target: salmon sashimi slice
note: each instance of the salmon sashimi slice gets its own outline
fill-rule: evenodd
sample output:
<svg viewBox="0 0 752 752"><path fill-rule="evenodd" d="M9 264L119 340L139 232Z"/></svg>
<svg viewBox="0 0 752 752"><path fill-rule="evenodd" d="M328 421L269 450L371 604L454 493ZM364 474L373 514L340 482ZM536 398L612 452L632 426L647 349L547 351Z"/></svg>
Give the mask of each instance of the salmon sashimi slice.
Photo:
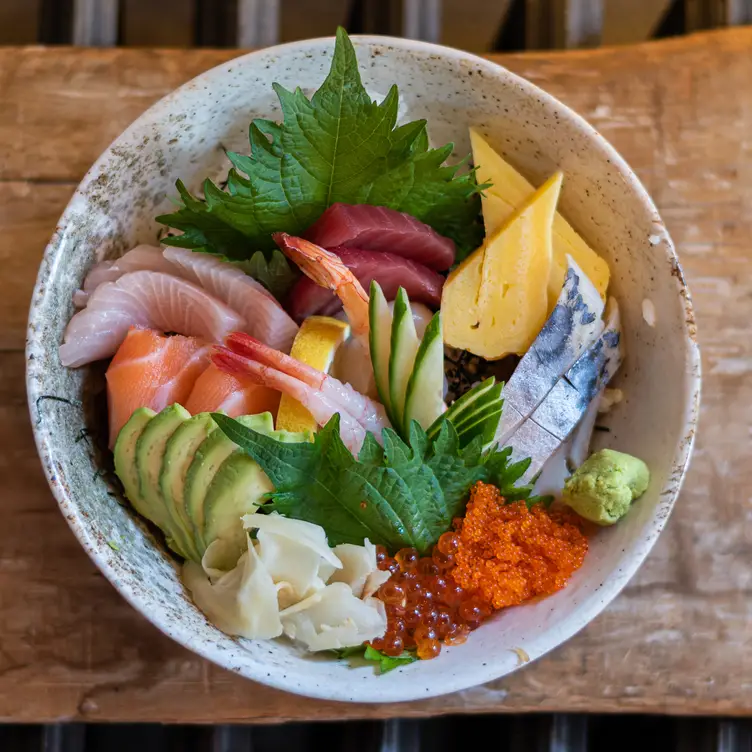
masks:
<svg viewBox="0 0 752 752"><path fill-rule="evenodd" d="M142 244L135 247L116 260L102 261L94 265L85 278L82 288L74 294L74 302L77 307L83 307L87 304L89 296L103 283L115 281L125 274L131 272L148 270L176 274L176 267L163 256L162 248Z"/></svg>
<svg viewBox="0 0 752 752"><path fill-rule="evenodd" d="M221 342L230 331L245 329L245 320L239 314L195 284L162 272L136 271L124 275L117 280L100 285L90 297L87 306L72 317L65 331L64 342L58 350L62 365L72 367L111 357L122 343L131 327L135 327L198 337L211 342Z"/></svg>
<svg viewBox="0 0 752 752"><path fill-rule="evenodd" d="M244 415L252 415L268 411L276 416L281 394L273 389L260 385L242 377L222 371L212 363L197 379L184 407L193 415L203 412L223 412L232 418Z"/></svg>
<svg viewBox="0 0 752 752"><path fill-rule="evenodd" d="M407 258L437 270L447 270L455 261L455 245L453 241L439 234L428 225L407 214L385 207L372 206L364 204L354 205L335 203L306 231L304 237L314 243L339 254L339 247L356 247L363 250L386 252Z"/></svg>
<svg viewBox="0 0 752 752"><path fill-rule="evenodd" d="M208 368L211 347L200 339L178 335L166 336L154 330L131 328L112 360L106 372L110 447L114 446L118 434L135 410L141 407L148 407L157 412L174 403L185 405L199 376Z"/></svg>
<svg viewBox="0 0 752 752"><path fill-rule="evenodd" d="M164 257L178 269L181 276L199 285L211 295L222 301L244 318L246 325L239 328L272 347L288 353L299 328L280 304L260 283L234 265L207 254L180 248L171 247L164 250Z"/></svg>
<svg viewBox="0 0 752 752"><path fill-rule="evenodd" d="M394 300L399 287L404 287L411 301L422 303L435 310L440 306L444 277L436 271L416 262L393 254L355 249L339 249L337 254L341 260L352 272L364 288L368 291L372 279L379 283L387 300ZM303 277L292 287L287 300L287 308L294 319L299 322L311 315L333 316L342 308L341 303L335 294L328 289L320 286L307 277Z"/></svg>

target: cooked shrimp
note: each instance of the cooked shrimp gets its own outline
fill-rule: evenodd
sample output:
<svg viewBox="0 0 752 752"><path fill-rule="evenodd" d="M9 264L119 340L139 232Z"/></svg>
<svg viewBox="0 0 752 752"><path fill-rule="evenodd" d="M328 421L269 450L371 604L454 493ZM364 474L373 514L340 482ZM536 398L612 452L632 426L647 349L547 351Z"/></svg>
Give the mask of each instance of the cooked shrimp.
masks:
<svg viewBox="0 0 752 752"><path fill-rule="evenodd" d="M352 272L337 255L301 238L291 236L282 232L273 234L273 238L285 255L297 264L303 273L317 284L334 292L340 299L349 320L353 334L367 342L370 328L369 323L369 295Z"/></svg>
<svg viewBox="0 0 752 752"><path fill-rule="evenodd" d="M242 356L226 348L217 346L211 360L220 369L228 373L243 377L257 384L271 388L287 394L301 403L311 414L320 426L325 425L335 413L340 413L340 435L344 443L353 454L358 454L367 433L362 425L351 415L311 386L304 382L279 370Z"/></svg>
<svg viewBox="0 0 752 752"><path fill-rule="evenodd" d="M318 391L328 400L354 417L366 430L371 432L380 440L381 430L390 425L383 406L335 378L273 348L246 334L234 331L226 340L227 347L234 352L276 369L305 383Z"/></svg>

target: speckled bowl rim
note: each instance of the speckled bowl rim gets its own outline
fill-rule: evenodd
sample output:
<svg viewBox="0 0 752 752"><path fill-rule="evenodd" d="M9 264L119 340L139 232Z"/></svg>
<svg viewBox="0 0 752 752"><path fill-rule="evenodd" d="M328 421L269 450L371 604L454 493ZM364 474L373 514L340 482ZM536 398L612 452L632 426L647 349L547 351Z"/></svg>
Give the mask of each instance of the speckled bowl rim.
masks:
<svg viewBox="0 0 752 752"><path fill-rule="evenodd" d="M568 640L597 616L616 597L639 568L663 529L680 490L693 448L699 414L701 380L700 359L692 302L673 243L666 232L664 245L666 257L678 282L677 292L684 301L683 342L684 360L687 379L683 405L683 438L674 454L668 482L660 491L660 502L651 520L612 579L568 618L527 646L530 661L535 660ZM265 685L315 698L338 701L383 702L376 692L352 698L348 687L292 684L284 675L268 675L263 670L233 665L231 653L213 649L180 623L171 622L145 610L138 592L121 580L108 561L105 542L89 534L88 523L54 475L56 449L50 443L48 434L31 420L35 441L49 485L71 529L98 568L128 602L161 631L186 648L224 668ZM622 176L629 189L653 217L659 217L656 207L641 182L614 148L584 119L551 95L500 65L484 58L449 47L407 39L354 34L351 38L357 47L386 46L408 51L417 51L449 60L469 62L496 78L502 74L527 95L557 109L560 117L582 132ZM131 124L124 133L141 127L183 93L183 88L200 83L210 83L212 78L241 63L246 65L256 57L273 53L281 55L291 49L322 42L333 43L333 36L299 41L260 50L236 57L199 75L159 100ZM416 680L412 688L389 695L389 701L398 702L426 698L461 690L497 679L501 673L494 659L474 667L471 680L467 674L449 677L446 685L426 687ZM31 416L37 399L43 393L42 381L30 379L29 353L37 344L34 322L46 292L47 278L54 268L55 247L52 242L47 246L32 297L27 334L27 393ZM85 175L63 213L63 219L75 204L85 198L82 191L105 161L105 157L122 136L122 133L103 153Z"/></svg>

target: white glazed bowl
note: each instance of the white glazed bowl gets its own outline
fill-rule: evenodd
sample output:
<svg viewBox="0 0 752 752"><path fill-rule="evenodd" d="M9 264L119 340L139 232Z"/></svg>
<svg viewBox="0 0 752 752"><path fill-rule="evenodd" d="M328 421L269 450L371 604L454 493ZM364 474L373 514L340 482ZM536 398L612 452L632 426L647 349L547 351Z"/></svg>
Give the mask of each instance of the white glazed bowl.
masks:
<svg viewBox="0 0 752 752"><path fill-rule="evenodd" d="M503 676L517 669L521 647L533 660L565 641L589 622L618 594L651 549L673 506L691 452L699 404L699 359L690 300L670 238L649 196L623 160L592 127L553 98L498 65L452 49L401 39L354 37L364 82L371 94L383 96L394 82L399 86L403 109L411 119L426 118L433 143L455 142L458 159L469 153L468 125L478 126L532 182L540 183L557 168L566 173L560 208L577 230L608 260L613 274L611 290L622 306L627 357L616 382L625 392L625 400L608 415L607 445L641 456L653 471L649 490L621 523L594 536L584 564L564 591L540 602L504 611L473 633L465 645L444 650L438 660L419 662L376 678L370 668L350 669L345 662L303 655L286 641L244 642L229 638L210 625L191 603L178 578L178 565L136 516L113 496L106 475L97 474L104 456L80 439L82 427L92 427L96 391L102 387L101 368L66 370L60 365L56 350L73 309L71 298L92 262L158 237L154 216L166 210L178 176L194 189L202 178L227 168L221 147L248 152L247 129L252 117L280 118L272 81L311 92L324 80L333 48L333 39L309 40L260 51L230 61L189 82L148 110L113 143L86 175L67 208L43 258L31 308L28 335L28 394L37 444L49 483L72 529L99 568L127 600L161 630L194 652L246 677L287 691L334 700L369 702L403 701L456 691ZM656 316L652 327L643 316L643 301L651 301ZM41 398L48 395L66 398L74 404Z"/></svg>

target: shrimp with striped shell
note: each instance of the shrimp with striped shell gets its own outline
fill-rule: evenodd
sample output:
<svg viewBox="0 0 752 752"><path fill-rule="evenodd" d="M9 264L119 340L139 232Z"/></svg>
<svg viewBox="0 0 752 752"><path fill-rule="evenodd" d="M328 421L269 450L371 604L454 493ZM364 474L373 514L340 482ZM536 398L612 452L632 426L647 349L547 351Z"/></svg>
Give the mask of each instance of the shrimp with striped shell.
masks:
<svg viewBox="0 0 752 752"><path fill-rule="evenodd" d="M365 439L366 430L352 416L304 382L279 370L242 356L224 347L217 347L212 357L212 361L219 369L252 382L287 394L301 403L312 415L319 425L325 425L332 416L339 412L340 418L340 436L347 447L354 455L359 451Z"/></svg>
<svg viewBox="0 0 752 752"><path fill-rule="evenodd" d="M256 339L241 332L233 332L226 340L227 348L238 354L278 370L303 382L344 411L351 415L368 431L379 437L383 428L390 426L384 407L378 402L362 394L349 385L332 376L268 346Z"/></svg>

